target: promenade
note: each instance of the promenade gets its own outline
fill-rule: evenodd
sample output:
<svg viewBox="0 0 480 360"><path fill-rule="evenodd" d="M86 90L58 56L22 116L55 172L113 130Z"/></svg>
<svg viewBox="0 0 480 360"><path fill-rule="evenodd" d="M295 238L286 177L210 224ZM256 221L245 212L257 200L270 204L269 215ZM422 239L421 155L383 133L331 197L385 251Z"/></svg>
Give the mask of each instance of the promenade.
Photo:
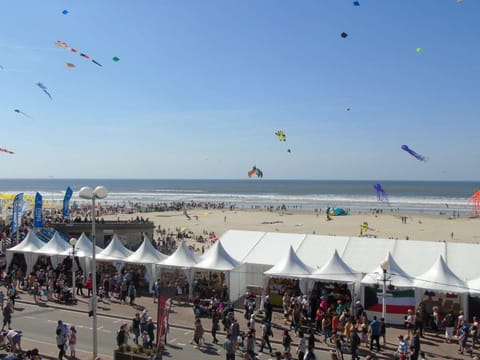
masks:
<svg viewBox="0 0 480 360"><path fill-rule="evenodd" d="M138 297L134 306L121 304L115 299L108 303L99 302L98 315L108 316L129 321L133 318L135 313L145 308L154 319L156 319L157 305L151 297ZM466 359L471 358L470 354L462 355L458 353L458 344L446 344L442 337L427 332L421 343L421 348L426 354L426 359ZM360 354L362 359L369 355L373 355L380 359L393 359L393 354L397 348L399 334L405 334L405 330L397 327L387 327L387 345L379 353L371 352L362 344ZM178 304L175 302L172 308L169 321L171 327L191 330L193 326L193 313L191 305ZM34 336L26 330L22 342L23 350L38 348L44 359L55 359L59 349L54 344L40 343L30 340ZM40 302L39 309L51 308L82 312L87 316L88 310L87 298L80 297L77 305L65 305L52 302ZM281 343L283 326L283 314L274 311L272 322L274 335L271 341L274 351L283 349ZM331 359L330 351L334 350L333 346L322 343L323 337L318 335L316 343L316 354L319 359ZM35 304L32 296L20 291L16 306L21 306L22 303ZM205 338L207 343L211 343L210 327L212 322L207 318L202 318L202 322L205 329ZM237 308L234 314L239 321L242 330L246 330L246 322L243 317L243 309ZM260 326L261 314L257 317L257 344L261 343L258 337L261 333ZM92 360L91 354L80 353L76 356L83 360ZM291 333L293 340L292 353L295 354L297 339L292 331ZM103 356L101 360L111 360L116 345L112 339L112 350L110 358ZM225 332L219 331L219 339L222 344ZM198 359L207 359L212 356L199 354ZM261 359L269 359L273 357L267 354L262 354ZM479 355L480 351L474 350L475 355ZM350 355L345 355L345 359L351 359ZM240 359L240 351L236 355ZM193 346L188 344L185 346Z"/></svg>

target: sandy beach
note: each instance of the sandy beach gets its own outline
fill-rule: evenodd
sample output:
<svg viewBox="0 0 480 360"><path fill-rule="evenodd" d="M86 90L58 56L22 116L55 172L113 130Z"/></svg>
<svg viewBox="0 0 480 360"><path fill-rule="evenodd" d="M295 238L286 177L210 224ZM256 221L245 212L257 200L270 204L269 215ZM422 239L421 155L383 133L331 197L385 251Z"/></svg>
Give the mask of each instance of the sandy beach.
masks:
<svg viewBox="0 0 480 360"><path fill-rule="evenodd" d="M228 230L242 230L309 234L328 235L359 236L361 226L364 221L368 223L367 235L379 238L392 238L427 241L450 241L470 243L480 243L480 235L478 231L480 223L480 218L462 217L455 217L443 215L384 213L377 214L367 213L356 213L345 216L337 216L328 221L324 213L316 215L314 211L294 211L272 212L264 210L209 210L199 209L189 211L190 220L181 212L160 212L125 214L119 214L120 219L127 220L141 216L154 222L156 227L160 226L173 231L177 228L186 227L197 235L201 235L203 231L214 232L219 237ZM116 216L105 216L105 219L116 219ZM401 221L403 217L407 218L405 222Z"/></svg>

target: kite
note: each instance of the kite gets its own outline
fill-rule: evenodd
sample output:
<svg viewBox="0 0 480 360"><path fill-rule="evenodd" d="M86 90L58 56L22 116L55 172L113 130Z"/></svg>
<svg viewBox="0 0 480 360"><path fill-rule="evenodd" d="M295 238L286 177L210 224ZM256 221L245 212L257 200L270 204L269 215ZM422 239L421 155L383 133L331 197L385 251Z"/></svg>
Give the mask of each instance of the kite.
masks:
<svg viewBox="0 0 480 360"><path fill-rule="evenodd" d="M403 145L402 144L401 149L407 152L413 156L417 159L421 161L427 162L427 157L424 156L417 153L414 150L410 149L407 145Z"/></svg>
<svg viewBox="0 0 480 360"><path fill-rule="evenodd" d="M4 152L9 154L13 154L15 153L9 150L4 148L0 148L0 152Z"/></svg>
<svg viewBox="0 0 480 360"><path fill-rule="evenodd" d="M377 197L378 201L384 202L383 201L389 202L388 201L388 196L384 189L382 188L381 184L378 183L374 185L374 189L375 189L377 193Z"/></svg>
<svg viewBox="0 0 480 360"><path fill-rule="evenodd" d="M253 168L248 172L248 176L251 177L254 175L257 175L258 178L263 178L263 172L255 166L253 166Z"/></svg>
<svg viewBox="0 0 480 360"><path fill-rule="evenodd" d="M50 100L54 100L53 99L51 95L47 90L47 88L43 83L39 82L35 84L44 91L44 93L48 95L50 99Z"/></svg>
<svg viewBox="0 0 480 360"><path fill-rule="evenodd" d="M356 6L360 6L360 5L359 1L353 1L353 5Z"/></svg>
<svg viewBox="0 0 480 360"><path fill-rule="evenodd" d="M346 111L350 111L352 109L350 108L346 108Z"/></svg>
<svg viewBox="0 0 480 360"><path fill-rule="evenodd" d="M477 216L480 215L480 190L477 190L468 200L469 203L472 203L472 207L473 207L472 211L473 215Z"/></svg>
<svg viewBox="0 0 480 360"><path fill-rule="evenodd" d="M417 47L419 48L416 48L417 53L419 53L423 52L423 48L421 47Z"/></svg>
<svg viewBox="0 0 480 360"><path fill-rule="evenodd" d="M31 116L25 113L18 109L14 109L15 112L23 115L29 118L33 118Z"/></svg>
<svg viewBox="0 0 480 360"><path fill-rule="evenodd" d="M291 153L291 149L287 149L287 152L290 153Z"/></svg>
<svg viewBox="0 0 480 360"><path fill-rule="evenodd" d="M120 60L120 58L116 56L115 56L111 59L115 62L121 61Z"/></svg>
<svg viewBox="0 0 480 360"><path fill-rule="evenodd" d="M64 15L68 14L70 12L67 10L63 10L62 13Z"/></svg>
<svg viewBox="0 0 480 360"><path fill-rule="evenodd" d="M344 38L348 37L348 34L344 32L343 32L340 34L342 38Z"/></svg>
<svg viewBox="0 0 480 360"><path fill-rule="evenodd" d="M463 0L457 0L458 5L459 4L462 4L463 2Z"/></svg>
<svg viewBox="0 0 480 360"><path fill-rule="evenodd" d="M65 42L59 41L55 41L54 43L57 47L66 49L85 58L86 59L91 61L95 64L99 66L103 66L89 56L75 49L68 46Z"/></svg>
<svg viewBox="0 0 480 360"><path fill-rule="evenodd" d="M282 131L284 130L279 130L275 132L275 134L279 139L281 141L286 141L286 134Z"/></svg>
<svg viewBox="0 0 480 360"><path fill-rule="evenodd" d="M75 66L75 64L71 63L65 63L65 66L68 68L74 68Z"/></svg>

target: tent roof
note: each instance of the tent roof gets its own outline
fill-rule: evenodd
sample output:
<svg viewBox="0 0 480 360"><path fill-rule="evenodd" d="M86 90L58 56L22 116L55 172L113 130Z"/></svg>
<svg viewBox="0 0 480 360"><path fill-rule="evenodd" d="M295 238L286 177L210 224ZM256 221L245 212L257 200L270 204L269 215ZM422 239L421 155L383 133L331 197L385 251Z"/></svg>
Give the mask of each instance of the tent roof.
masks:
<svg viewBox="0 0 480 360"><path fill-rule="evenodd" d="M79 237L75 247L75 256L82 257L91 257L92 255L93 244L89 238L84 234L86 233L82 233L80 237ZM71 256L72 252L71 245L70 248L62 253L62 255ZM97 246L96 247L96 254L99 254L103 249Z"/></svg>
<svg viewBox="0 0 480 360"><path fill-rule="evenodd" d="M404 271L397 263L394 259L390 252L389 252L385 259L389 263L388 276L390 278L389 283L396 287L405 287L409 288L413 287L413 278ZM361 281L362 284L376 284L383 281L383 270L380 265L376 269L369 273L367 273Z"/></svg>
<svg viewBox="0 0 480 360"><path fill-rule="evenodd" d="M207 269L221 271L228 271L233 269L240 265L240 263L227 253L220 241L217 241L203 256L200 262L195 265L194 268L201 269Z"/></svg>
<svg viewBox="0 0 480 360"><path fill-rule="evenodd" d="M199 261L198 257L188 248L184 241L182 241L179 247L175 251L174 253L159 263L160 266L169 266L187 268L195 266Z"/></svg>
<svg viewBox="0 0 480 360"><path fill-rule="evenodd" d="M459 293L464 293L468 291L467 284L456 275L447 265L441 255L428 271L422 274L417 276L413 283L415 287L435 291L439 291Z"/></svg>
<svg viewBox="0 0 480 360"><path fill-rule="evenodd" d="M71 251L71 247L69 243L56 231L55 232L51 239L41 248L35 251L36 254L47 255L59 255L66 251Z"/></svg>
<svg viewBox="0 0 480 360"><path fill-rule="evenodd" d="M148 237L144 235L144 240L140 247L133 253L124 260L125 262L143 264L157 264L163 260L167 259L167 256L156 249L155 248Z"/></svg>
<svg viewBox="0 0 480 360"><path fill-rule="evenodd" d="M311 279L325 280L337 282L344 282L349 283L358 281L360 277L360 273L357 273L350 268L341 258L335 249L334 252L330 259L326 262L324 266L314 271L310 277Z"/></svg>
<svg viewBox="0 0 480 360"><path fill-rule="evenodd" d="M34 252L39 249L43 247L46 243L40 240L37 236L33 230L29 230L29 231L26 236L20 243L13 247L9 249L7 249L7 254L8 252L15 253L25 253Z"/></svg>
<svg viewBox="0 0 480 360"><path fill-rule="evenodd" d="M124 260L134 252L128 249L122 244L120 239L118 235L114 234L111 241L108 246L97 255L95 259L102 260L112 261L119 260Z"/></svg>
<svg viewBox="0 0 480 360"><path fill-rule="evenodd" d="M475 278L477 279L472 279L467 282L469 290L470 295L475 296L480 296L480 278Z"/></svg>
<svg viewBox="0 0 480 360"><path fill-rule="evenodd" d="M312 273L313 269L304 263L302 261L297 255L294 250L292 246L290 246L287 255L283 258L274 266L263 274L270 276L279 277L302 278L306 277Z"/></svg>

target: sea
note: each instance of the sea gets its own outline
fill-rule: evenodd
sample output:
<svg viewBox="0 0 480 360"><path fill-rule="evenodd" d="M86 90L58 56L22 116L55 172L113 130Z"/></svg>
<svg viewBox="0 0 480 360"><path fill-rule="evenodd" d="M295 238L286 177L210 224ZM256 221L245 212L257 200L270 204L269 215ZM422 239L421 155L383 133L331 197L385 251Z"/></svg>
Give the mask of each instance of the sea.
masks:
<svg viewBox="0 0 480 360"><path fill-rule="evenodd" d="M223 203L227 206L246 209L269 206L278 207L284 205L287 209L306 210L324 210L329 207L338 207L354 212L371 211L375 209L405 213L445 214L450 215L454 213L463 215L472 214L472 206L468 199L480 188L480 182L464 181L399 181L309 180L275 180L253 179L238 180L150 179L65 179L50 178L46 179L0 179L0 193L15 194L22 192L27 195L33 195L37 192L42 194L44 201L61 204L68 186L74 191L71 202L84 202L78 196L79 189L84 186L95 187L99 185L105 186L110 193L101 203L129 205L135 203L207 202L212 203ZM377 196L377 192L374 187L379 182L387 195L387 199L381 201Z"/></svg>

